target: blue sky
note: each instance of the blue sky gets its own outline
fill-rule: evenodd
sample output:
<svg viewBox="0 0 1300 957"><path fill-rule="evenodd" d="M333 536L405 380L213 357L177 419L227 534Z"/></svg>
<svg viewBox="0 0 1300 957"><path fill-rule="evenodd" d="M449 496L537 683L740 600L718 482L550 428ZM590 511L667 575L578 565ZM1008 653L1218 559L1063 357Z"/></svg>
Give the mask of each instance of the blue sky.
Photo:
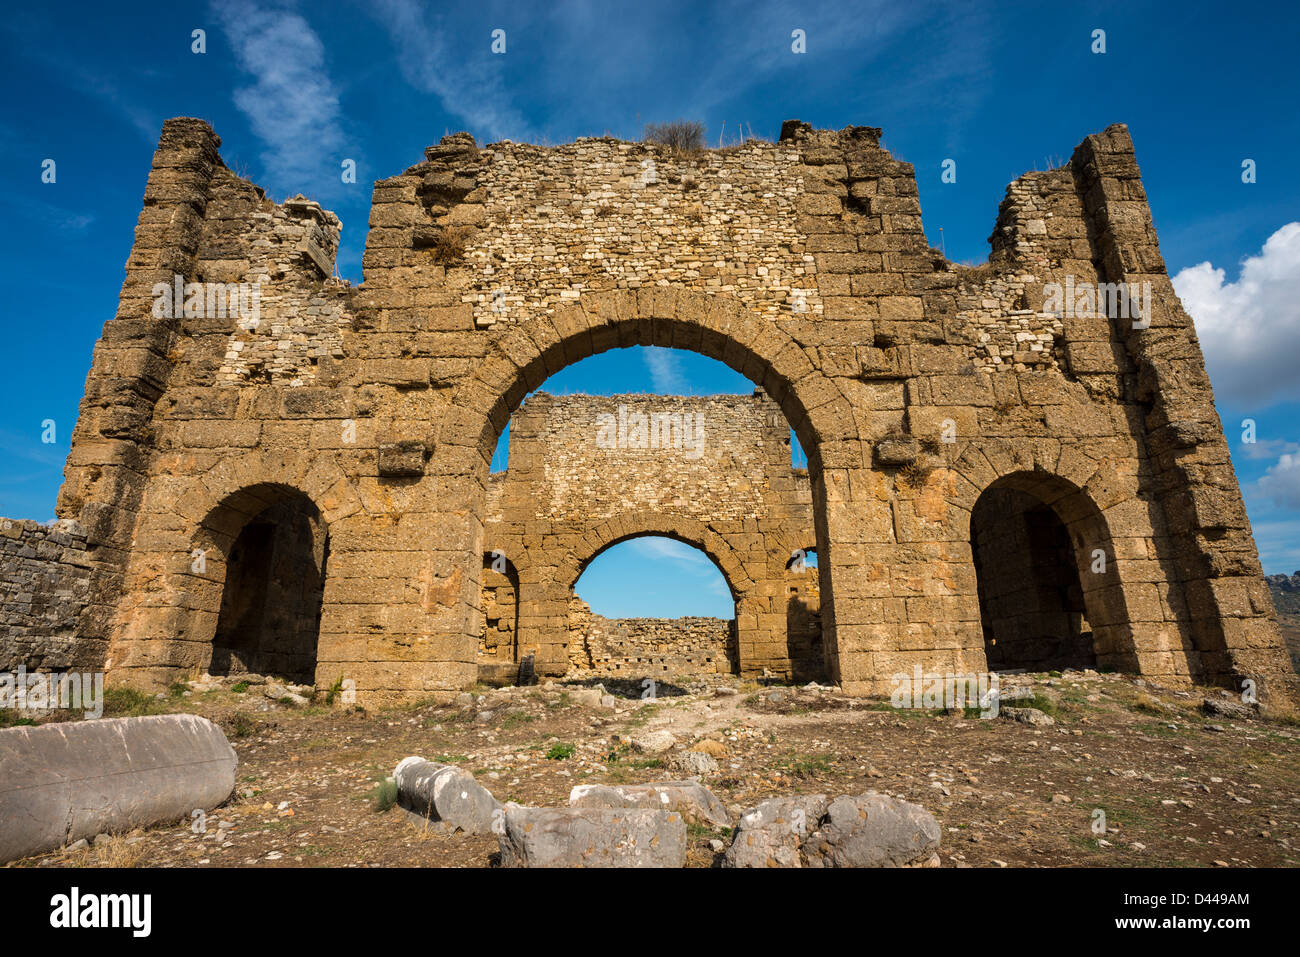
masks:
<svg viewBox="0 0 1300 957"><path fill-rule="evenodd" d="M1300 387L1300 224L1300 129L1295 110L1294 38L1300 33L1300 13L1291 5L1160 4L644 2L418 4L404 0L370 2L113 4L57 3L6 12L0 35L6 106L0 117L0 267L7 285L2 322L9 343L0 413L0 516L50 518L94 341L115 307L151 155L163 119L176 115L203 116L222 135L224 159L280 199L301 190L336 211L344 223L339 273L358 282L371 183L421 160L423 148L451 130L469 129L481 143L502 138L557 143L600 133L638 139L643 123L685 117L705 122L709 141L734 137L740 124L772 139L788 117L831 128L859 124L883 127L885 146L916 166L928 238L958 261L982 261L1005 184L1025 170L1061 163L1084 136L1117 121L1130 124L1168 267L1200 330L1220 408L1267 572L1300 569ZM649 391L674 378L694 392L749 391L731 372L703 360L677 363L626 352L571 368L551 391ZM940 183L941 163L957 160L957 183ZM357 184L340 182L344 159L356 160ZM1239 441L1246 417L1255 420L1257 443ZM1106 30L1106 53L1091 53L1093 30ZM807 34L806 54L790 50L795 28ZM1241 182L1241 163L1255 160L1257 182ZM191 52L195 29L206 30L206 53ZM490 51L495 29L505 30L506 53ZM40 180L45 159L55 160L55 183Z"/></svg>

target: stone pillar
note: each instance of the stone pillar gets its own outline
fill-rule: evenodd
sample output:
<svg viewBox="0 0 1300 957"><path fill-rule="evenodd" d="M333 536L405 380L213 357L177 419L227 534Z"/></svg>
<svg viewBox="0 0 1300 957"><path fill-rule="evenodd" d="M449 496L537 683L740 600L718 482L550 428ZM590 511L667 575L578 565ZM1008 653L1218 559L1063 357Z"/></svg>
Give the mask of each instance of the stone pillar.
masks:
<svg viewBox="0 0 1300 957"><path fill-rule="evenodd" d="M105 324L87 379L57 505L58 516L78 519L86 529L93 574L89 602L82 615L73 668L100 668L105 663L113 615L125 595L124 573L149 472L151 423L155 404L166 388L172 367L169 354L179 320L153 316L155 283L173 284L176 275L192 276L211 180L221 162L218 152L220 140L205 121L179 117L165 122L154 158L116 315Z"/></svg>
<svg viewBox="0 0 1300 957"><path fill-rule="evenodd" d="M1139 400L1145 408L1145 439L1152 468L1152 487L1167 517L1170 536L1163 544L1177 573L1202 680L1239 688L1244 679L1254 679L1264 701L1275 697L1279 706L1300 699L1300 681L1290 666L1262 571L1192 321L1181 306L1166 272L1127 128L1117 124L1081 143L1071 161L1091 226L1092 244L1107 283L1149 284L1149 328L1136 327L1131 320L1117 319L1125 347L1138 372Z"/></svg>

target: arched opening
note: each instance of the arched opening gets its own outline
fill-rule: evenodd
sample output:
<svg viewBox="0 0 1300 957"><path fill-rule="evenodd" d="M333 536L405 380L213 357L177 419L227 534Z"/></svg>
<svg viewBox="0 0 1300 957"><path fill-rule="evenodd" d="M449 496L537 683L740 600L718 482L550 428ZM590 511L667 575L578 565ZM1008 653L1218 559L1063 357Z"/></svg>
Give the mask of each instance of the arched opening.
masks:
<svg viewBox="0 0 1300 957"><path fill-rule="evenodd" d="M1112 542L1102 515L1082 491L1058 478L1040 473L1017 473L994 482L980 495L971 513L970 532L988 669L1038 671L1093 667L1132 668L1131 643L1125 629L1124 598L1118 582Z"/></svg>
<svg viewBox="0 0 1300 957"><path fill-rule="evenodd" d="M265 497L250 489L223 504L204 526L219 539L229 537L231 525L256 508L238 530L225 553L225 578L215 630L209 673L216 675L261 674L307 684L314 683L328 547L327 528L319 511L308 497L299 492L267 490L274 500L268 505Z"/></svg>
<svg viewBox="0 0 1300 957"><path fill-rule="evenodd" d="M466 504L485 539L492 536L495 502L523 502L510 487L530 483L536 492L559 489L568 497L561 502L531 498L548 509L538 522L500 526L516 538L506 549L521 571L518 654L535 649L538 675L564 675L569 668L564 588L554 577L555 566L569 560L554 536L581 532L578 523L597 524L606 517L570 507L592 480L607 481L622 474L616 462L587 469L579 481L553 482L551 476L564 459L519 454L522 429L512 416L546 394L523 401L557 373L593 355L644 345L679 350L719 361L757 386L777 416L766 425L777 437L763 445L763 455L779 461L784 474L775 484L747 482L748 488L771 487L812 512L812 520L797 523L816 530L822 575L820 592L823 603L831 601L834 561L825 540L827 496L822 458L829 451L836 463L861 461L854 421L839 386L820 372L801 346L769 319L726 295L657 289L592 291L579 301L499 325L492 344L470 378L457 386L440 430L433 467L441 474L471 476ZM781 524L769 523L750 535L743 566L762 587L748 594L752 604L740 615L740 657L744 674L790 674L781 599L788 547ZM664 500L665 482L644 480L633 493L622 495L618 505L700 520L686 494ZM494 452L508 423L511 427L507 480L499 490ZM640 453L655 446L639 446L630 408L626 445L620 417L615 449ZM827 616L829 633L824 641L828 674L838 680L840 660L835 651L834 616ZM800 477L791 462L791 428L807 458L808 470ZM707 454L699 460L682 454L670 478L708 461ZM604 435L600 421L591 421L584 441L591 445ZM481 620L470 619L467 637L476 642ZM482 572L476 555L472 574ZM711 512L705 521L712 526L717 516Z"/></svg>
<svg viewBox="0 0 1300 957"><path fill-rule="evenodd" d="M736 600L733 589L716 560L697 545L666 535L645 534L627 537L607 545L584 562L570 591L569 656L573 672L620 677L669 679L711 674L739 673L736 621Z"/></svg>
<svg viewBox="0 0 1300 957"><path fill-rule="evenodd" d="M519 590L519 577L514 565L501 550L494 550L484 555L481 589L484 615L484 629L479 650L479 663L488 662L510 663L517 661L517 633Z"/></svg>
<svg viewBox="0 0 1300 957"><path fill-rule="evenodd" d="M811 546L795 549L787 564L786 601L786 629L788 653L791 664L791 679L796 682L816 681L825 679L825 663L819 575L816 547Z"/></svg>

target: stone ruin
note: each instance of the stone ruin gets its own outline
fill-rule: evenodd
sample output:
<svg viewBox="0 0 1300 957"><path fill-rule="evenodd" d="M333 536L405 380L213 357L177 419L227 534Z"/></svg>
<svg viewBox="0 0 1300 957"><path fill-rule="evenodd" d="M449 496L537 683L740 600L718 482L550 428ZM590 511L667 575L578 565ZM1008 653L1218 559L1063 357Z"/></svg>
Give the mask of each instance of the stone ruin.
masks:
<svg viewBox="0 0 1300 957"><path fill-rule="evenodd" d="M745 675L814 673L854 694L889 693L891 674L1081 665L1140 673L1167 684L1251 685L1266 703L1290 709L1297 695L1192 324L1168 280L1127 129L1117 125L1084 139L1064 166L1013 181L998 211L987 265L950 264L925 237L913 167L890 156L873 127L823 131L789 120L776 141L688 153L600 137L549 148L447 135L410 169L375 184L360 287L333 276L340 221L301 196L278 204L222 163L219 137L200 119L166 121L148 180L118 309L96 346L58 502L59 527L5 526L0 664L107 669L109 683L149 686L205 670L264 668L329 687L344 678L364 705L457 693L488 667L531 654L540 675L562 675L581 662L571 585L591 557L629 536L664 533L702 548L720 567L737 601L723 667ZM692 350L727 363L762 389L753 397L529 398L552 373L599 351L639 344ZM710 433L697 460L680 448L599 447L594 414L620 403L705 412ZM489 472L495 444L513 414L513 456L505 477ZM607 633L602 646L666 650L662 636ZM793 552L814 548L818 559L813 587L788 567ZM790 468L787 425L807 452L807 473Z"/></svg>

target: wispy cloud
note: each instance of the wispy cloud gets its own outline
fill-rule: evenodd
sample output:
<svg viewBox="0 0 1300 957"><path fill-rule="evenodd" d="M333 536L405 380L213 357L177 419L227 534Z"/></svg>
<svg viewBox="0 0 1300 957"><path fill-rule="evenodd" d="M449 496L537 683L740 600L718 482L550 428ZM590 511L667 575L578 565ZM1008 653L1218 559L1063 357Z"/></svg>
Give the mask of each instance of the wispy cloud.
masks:
<svg viewBox="0 0 1300 957"><path fill-rule="evenodd" d="M6 206L15 211L24 218L45 228L52 227L56 230L74 232L83 231L95 221L95 215L83 212L73 212L50 203L21 196L11 195L0 195L0 205Z"/></svg>
<svg viewBox="0 0 1300 957"><path fill-rule="evenodd" d="M304 17L290 9L257 7L248 0L228 0L213 4L213 10L242 70L251 75L254 84L235 90L234 103L247 118L254 133L268 147L261 155L267 179L284 190L296 191L308 184L321 184L321 173L328 164L335 169L346 138L342 127L339 97L328 74L324 45Z"/></svg>
<svg viewBox="0 0 1300 957"><path fill-rule="evenodd" d="M653 346L648 346L643 348L643 358L651 377L655 392L665 394L682 394L691 391L681 367L681 361L678 355L669 349Z"/></svg>
<svg viewBox="0 0 1300 957"><path fill-rule="evenodd" d="M674 539L658 536L646 536L630 540L628 547L642 557L651 560L679 563L717 571L716 567L708 556L697 548Z"/></svg>
<svg viewBox="0 0 1300 957"><path fill-rule="evenodd" d="M453 33L448 30L445 18L410 0L378 0L372 8L388 32L397 51L398 65L405 80L417 89L437 96L446 111L464 119L472 132L487 140L507 138L522 140L535 139L536 132L520 111L512 105L501 76L501 60L490 53L490 34L485 33L471 41L463 31Z"/></svg>
<svg viewBox="0 0 1300 957"><path fill-rule="evenodd" d="M1300 570L1300 519L1251 521L1259 549L1261 562L1267 573L1290 573L1295 570Z"/></svg>
<svg viewBox="0 0 1300 957"><path fill-rule="evenodd" d="M1284 454L1300 452L1300 443L1282 439L1258 440L1252 443L1239 443L1235 447L1240 457L1248 460L1275 459Z"/></svg>

